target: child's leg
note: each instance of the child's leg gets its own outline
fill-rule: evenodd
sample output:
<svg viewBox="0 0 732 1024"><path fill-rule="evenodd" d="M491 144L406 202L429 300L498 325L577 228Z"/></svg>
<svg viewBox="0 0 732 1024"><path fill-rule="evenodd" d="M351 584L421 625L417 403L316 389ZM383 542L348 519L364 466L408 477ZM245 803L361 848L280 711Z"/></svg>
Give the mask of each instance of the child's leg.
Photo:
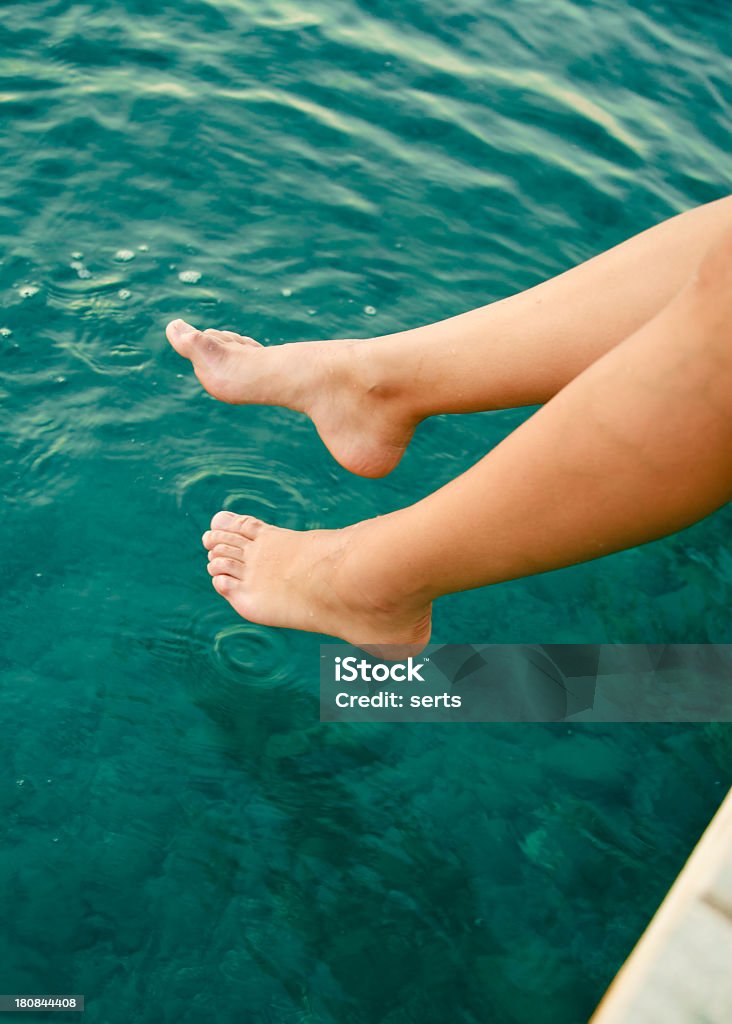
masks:
<svg viewBox="0 0 732 1024"><path fill-rule="evenodd" d="M227 513L218 513L204 538L215 586L243 616L259 622L330 633L360 645L397 644L420 646L428 638L430 601L439 595L557 568L660 537L703 517L732 498L732 232L710 251L696 274L659 314L589 367L472 469L413 506L343 530L302 533L282 530Z"/></svg>
<svg viewBox="0 0 732 1024"><path fill-rule="evenodd" d="M350 342L308 342L266 348L227 332L199 332L178 320L168 326L168 337L178 352L192 360L198 377L211 393L225 401L285 405L310 415L331 452L347 468L366 476L381 476L396 465L418 422L431 414L467 412L545 402L580 372L648 320L673 297L698 264L705 250L732 222L732 196L674 217L560 276L518 295L436 324L382 338Z"/></svg>

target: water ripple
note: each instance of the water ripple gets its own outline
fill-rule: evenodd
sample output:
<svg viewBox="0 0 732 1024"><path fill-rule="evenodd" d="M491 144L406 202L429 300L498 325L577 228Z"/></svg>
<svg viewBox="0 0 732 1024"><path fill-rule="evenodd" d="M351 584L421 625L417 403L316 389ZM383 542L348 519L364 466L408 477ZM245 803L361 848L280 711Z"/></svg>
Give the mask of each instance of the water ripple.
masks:
<svg viewBox="0 0 732 1024"><path fill-rule="evenodd" d="M214 638L211 650L211 658L218 675L246 685L276 685L289 680L289 667L284 652L287 646L281 642L282 633L251 624L235 624L220 629Z"/></svg>
<svg viewBox="0 0 732 1024"><path fill-rule="evenodd" d="M172 468L175 475L175 493L178 507L193 517L194 521L207 522L215 511L220 508L243 512L292 529L305 529L309 527L312 515L312 503L308 498L309 486L303 486L307 471L296 472L291 464L281 461L268 450L264 440L255 448L227 448L202 446L200 450L187 456L184 463Z"/></svg>

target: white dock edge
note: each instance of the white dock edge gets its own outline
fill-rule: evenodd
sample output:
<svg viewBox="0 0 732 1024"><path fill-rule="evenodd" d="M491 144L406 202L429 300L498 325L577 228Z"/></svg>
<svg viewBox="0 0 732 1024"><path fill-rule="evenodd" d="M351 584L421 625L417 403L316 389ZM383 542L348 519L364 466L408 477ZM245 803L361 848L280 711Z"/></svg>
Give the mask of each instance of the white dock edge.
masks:
<svg viewBox="0 0 732 1024"><path fill-rule="evenodd" d="M590 1024L730 1024L732 1020L732 794L730 790L639 942L607 991Z"/></svg>

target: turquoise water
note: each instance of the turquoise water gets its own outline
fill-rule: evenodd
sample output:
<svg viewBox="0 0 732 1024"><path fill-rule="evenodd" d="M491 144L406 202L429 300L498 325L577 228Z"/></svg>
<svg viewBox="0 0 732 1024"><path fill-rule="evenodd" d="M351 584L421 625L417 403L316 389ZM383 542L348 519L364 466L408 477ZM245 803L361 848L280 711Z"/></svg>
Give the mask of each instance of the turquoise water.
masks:
<svg viewBox="0 0 732 1024"><path fill-rule="evenodd" d="M199 537L213 510L232 506L292 527L338 526L413 501L472 463L525 416L525 411L437 419L424 424L398 470L383 481L359 481L333 463L306 422L286 410L227 408L206 397L162 336L168 318L232 328L269 342L382 333L453 314L534 283L681 209L719 196L729 188L730 13L717 4L482 3L293 3L289 0L102 4L40 1L2 5L0 21L0 319L3 500L1 638L0 991L86 993L86 1022L301 1024L581 1023L590 1012L732 780L732 737L727 726L319 726L316 639L241 623L210 587ZM436 609L435 641L632 642L731 642L730 509L673 538L596 563L443 600Z"/></svg>

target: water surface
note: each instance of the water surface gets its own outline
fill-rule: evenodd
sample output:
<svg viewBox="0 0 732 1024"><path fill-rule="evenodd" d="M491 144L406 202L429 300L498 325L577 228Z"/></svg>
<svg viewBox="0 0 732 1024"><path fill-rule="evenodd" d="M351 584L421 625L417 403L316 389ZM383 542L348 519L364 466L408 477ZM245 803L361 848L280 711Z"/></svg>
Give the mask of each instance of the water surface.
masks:
<svg viewBox="0 0 732 1024"><path fill-rule="evenodd" d="M664 0L650 4L421 2L383 3L272 0L147 3L3 3L0 21L0 462L3 482L0 803L5 838L0 849L0 990L86 993L86 1022L306 1024L582 1023L631 947L732 778L732 739L727 727L318 726L316 639L241 623L211 589L199 538L213 510L232 506L295 528L338 526L412 502L467 467L523 419L525 411L436 419L424 424L399 468L384 481L359 481L333 463L307 422L287 410L224 408L203 393L161 333L171 317L240 330L266 342L383 333L448 316L524 288L676 212L729 189L730 16L724 5ZM731 642L730 509L673 538L580 567L445 599L436 609L435 641Z"/></svg>

